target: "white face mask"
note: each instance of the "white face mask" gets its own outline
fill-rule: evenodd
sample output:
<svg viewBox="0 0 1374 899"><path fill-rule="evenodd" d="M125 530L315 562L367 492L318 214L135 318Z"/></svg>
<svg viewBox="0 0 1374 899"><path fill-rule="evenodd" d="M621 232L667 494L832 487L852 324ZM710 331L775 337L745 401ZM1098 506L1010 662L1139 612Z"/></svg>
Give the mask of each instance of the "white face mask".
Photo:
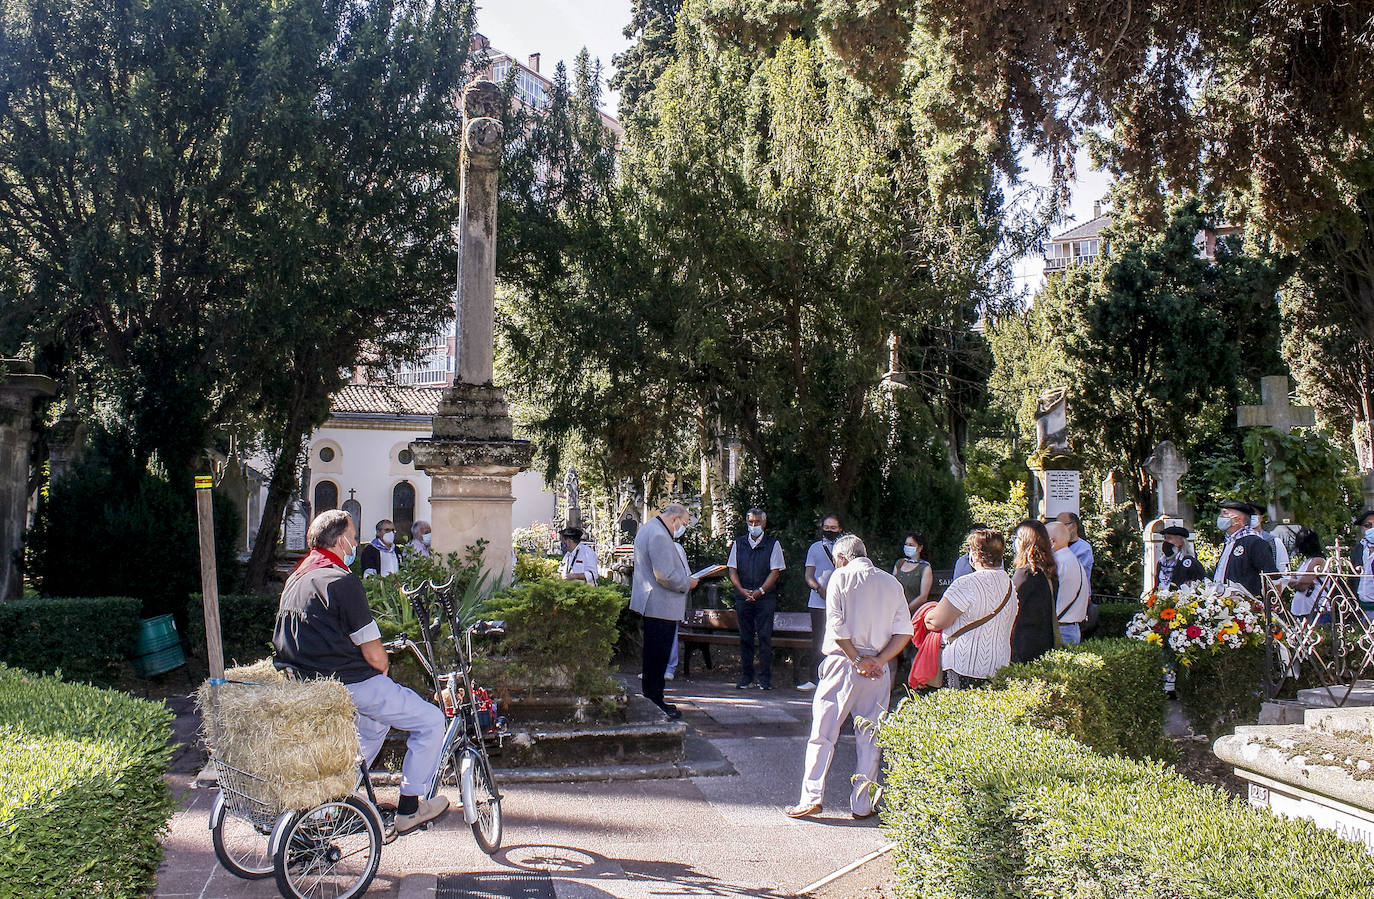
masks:
<svg viewBox="0 0 1374 899"><path fill-rule="evenodd" d="M680 538L685 532L686 528L686 524L679 524L673 533L673 537L675 540Z"/></svg>
<svg viewBox="0 0 1374 899"><path fill-rule="evenodd" d="M1252 515L1249 519L1249 525L1251 528L1258 529L1260 526L1260 519L1258 515Z"/></svg>
<svg viewBox="0 0 1374 899"><path fill-rule="evenodd" d="M431 533L428 532L422 535L422 541L425 546L429 546L431 543Z"/></svg>
<svg viewBox="0 0 1374 899"><path fill-rule="evenodd" d="M1229 531L1232 525L1232 520L1230 516L1223 514L1219 514L1216 523L1218 529L1224 532Z"/></svg>
<svg viewBox="0 0 1374 899"><path fill-rule="evenodd" d="M756 538L760 537L763 533L763 527L759 525L748 525L748 531L750 536Z"/></svg>
<svg viewBox="0 0 1374 899"><path fill-rule="evenodd" d="M389 546L393 545L395 541L395 536L393 532L387 532L382 535L382 539L383 543Z"/></svg>

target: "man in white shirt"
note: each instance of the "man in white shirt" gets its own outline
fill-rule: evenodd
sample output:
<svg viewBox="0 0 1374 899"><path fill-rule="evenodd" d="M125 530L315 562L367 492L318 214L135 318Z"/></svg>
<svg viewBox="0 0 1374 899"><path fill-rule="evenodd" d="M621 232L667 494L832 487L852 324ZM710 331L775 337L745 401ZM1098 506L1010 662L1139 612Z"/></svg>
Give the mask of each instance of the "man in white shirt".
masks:
<svg viewBox="0 0 1374 899"><path fill-rule="evenodd" d="M1076 513L1065 511L1056 516L1056 520L1068 528L1068 546L1078 560L1090 582L1094 560L1094 556L1091 546L1082 536L1081 520Z"/></svg>
<svg viewBox="0 0 1374 899"><path fill-rule="evenodd" d="M384 577L399 572L399 559L395 545L395 528L390 520L384 519L376 523L374 539L360 550L360 561L363 577L376 575Z"/></svg>
<svg viewBox="0 0 1374 899"><path fill-rule="evenodd" d="M785 810L788 817L804 817L821 812L825 781L842 724L848 715L874 722L887 710L891 691L890 661L898 656L911 637L913 630L902 586L892 575L875 567L867 557L865 545L854 534L841 537L833 547L836 569L828 579L826 597L826 623L820 681L813 698L812 724L799 803ZM857 760L849 804L854 819L874 815L879 789L876 784L882 756L872 729L855 726Z"/></svg>
<svg viewBox="0 0 1374 899"><path fill-rule="evenodd" d="M1056 610L1059 629L1064 643L1068 645L1081 643L1081 624L1086 619L1091 591L1088 575L1069 545L1071 536L1069 528L1058 520L1046 524L1054 554L1058 578Z"/></svg>
<svg viewBox="0 0 1374 899"><path fill-rule="evenodd" d="M572 581L583 581L593 586L597 584L599 564L596 554L590 545L581 542L584 535L582 529L575 527L567 527L560 531L560 543L565 552L559 568L558 575L560 579Z"/></svg>
<svg viewBox="0 0 1374 899"><path fill-rule="evenodd" d="M810 591L807 607L811 617L812 645L811 679L796 688L802 691L815 690L820 678L819 669L823 655L822 643L825 631L826 592L828 580L835 568L833 547L843 532L838 515L828 514L820 520L821 538L809 547L805 563L805 579Z"/></svg>

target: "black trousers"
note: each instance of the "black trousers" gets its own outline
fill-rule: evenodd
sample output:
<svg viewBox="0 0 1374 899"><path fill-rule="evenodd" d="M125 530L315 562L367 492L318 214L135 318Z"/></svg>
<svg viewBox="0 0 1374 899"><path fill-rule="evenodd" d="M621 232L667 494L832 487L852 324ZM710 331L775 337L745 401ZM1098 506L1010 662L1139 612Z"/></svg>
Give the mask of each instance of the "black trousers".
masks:
<svg viewBox="0 0 1374 899"><path fill-rule="evenodd" d="M664 702L665 674L678 622L672 620L644 616L643 621L642 687L643 695L661 707Z"/></svg>
<svg viewBox="0 0 1374 899"><path fill-rule="evenodd" d="M811 620L812 660L810 682L816 684L820 683L819 667L823 659L822 650L826 629L826 608L808 608Z"/></svg>
<svg viewBox="0 0 1374 899"><path fill-rule="evenodd" d="M754 658L756 642L758 657L758 683L762 686L771 686L772 637L777 601L776 594L767 594L758 600L751 602L737 596L736 601L740 634L741 660L741 673L740 682L747 683L754 679Z"/></svg>

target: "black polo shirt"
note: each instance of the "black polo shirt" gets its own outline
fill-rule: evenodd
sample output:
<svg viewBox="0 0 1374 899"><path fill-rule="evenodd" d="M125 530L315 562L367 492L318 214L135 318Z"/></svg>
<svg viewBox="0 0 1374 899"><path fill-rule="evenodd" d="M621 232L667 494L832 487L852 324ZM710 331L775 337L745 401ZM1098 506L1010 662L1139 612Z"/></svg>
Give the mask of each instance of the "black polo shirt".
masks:
<svg viewBox="0 0 1374 899"><path fill-rule="evenodd" d="M359 683L380 674L363 656L358 643L380 638L361 581L349 572L332 565L292 575L286 583L280 600L273 639L277 665L293 667L308 676L334 676L346 684Z"/></svg>

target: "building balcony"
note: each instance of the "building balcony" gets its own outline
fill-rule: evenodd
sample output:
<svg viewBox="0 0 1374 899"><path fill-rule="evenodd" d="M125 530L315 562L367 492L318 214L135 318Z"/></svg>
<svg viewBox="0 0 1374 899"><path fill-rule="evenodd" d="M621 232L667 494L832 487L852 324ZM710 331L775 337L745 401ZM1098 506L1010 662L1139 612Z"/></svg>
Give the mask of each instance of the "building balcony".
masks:
<svg viewBox="0 0 1374 899"><path fill-rule="evenodd" d="M1090 265L1096 260L1096 255L1079 255L1081 256L1057 257L1045 257L1045 273L1059 272L1076 265Z"/></svg>
<svg viewBox="0 0 1374 899"><path fill-rule="evenodd" d="M443 386L448 384L450 373L445 367L425 366L414 367L410 366L403 366L394 373L394 382L401 386Z"/></svg>

